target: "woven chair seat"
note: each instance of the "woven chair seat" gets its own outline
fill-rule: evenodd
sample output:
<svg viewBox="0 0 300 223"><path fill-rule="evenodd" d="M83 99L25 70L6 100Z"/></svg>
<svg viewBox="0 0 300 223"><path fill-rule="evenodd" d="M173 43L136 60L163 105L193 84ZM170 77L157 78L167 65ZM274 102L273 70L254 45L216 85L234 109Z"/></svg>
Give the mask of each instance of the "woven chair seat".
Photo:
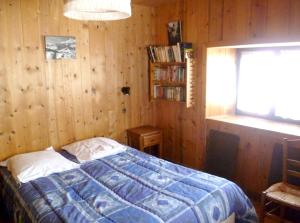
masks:
<svg viewBox="0 0 300 223"><path fill-rule="evenodd" d="M280 202L300 208L300 187L298 187L281 182L282 183L277 183L273 185L266 190L266 196L274 200L276 200Z"/></svg>
<svg viewBox="0 0 300 223"><path fill-rule="evenodd" d="M283 164L282 182L274 184L262 193L260 221L262 223L264 223L265 216L273 217L274 218L280 220L280 222L285 222L285 220L290 220L287 222L294 222L294 220L299 219L295 222L299 222L300 206L300 185L294 185L294 180L300 180L300 169L299 171L300 163L300 139L296 139L290 140L285 138L283 141L283 149L282 166Z"/></svg>

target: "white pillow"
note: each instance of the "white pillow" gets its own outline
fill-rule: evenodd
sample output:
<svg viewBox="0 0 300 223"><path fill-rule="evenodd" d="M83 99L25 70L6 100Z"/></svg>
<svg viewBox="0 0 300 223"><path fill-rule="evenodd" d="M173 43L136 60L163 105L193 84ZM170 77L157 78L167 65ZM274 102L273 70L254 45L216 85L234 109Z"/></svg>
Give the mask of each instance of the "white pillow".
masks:
<svg viewBox="0 0 300 223"><path fill-rule="evenodd" d="M111 139L103 137L99 137L95 138L92 138L80 141L67 145L61 148L67 151L78 159L78 161L82 163L85 162L92 160L103 158L110 155L114 155L118 153L123 152L127 149L126 148L125 146Z"/></svg>
<svg viewBox="0 0 300 223"><path fill-rule="evenodd" d="M20 182L25 183L30 181L41 177L45 177L53 173L57 173L73 169L79 167L80 165L73 162L65 158L58 153L54 151L51 146L49 149L42 151L28 153L16 155L12 157L7 160L7 167L10 172L15 179Z"/></svg>
<svg viewBox="0 0 300 223"><path fill-rule="evenodd" d="M6 160L4 160L0 162L0 166L3 167L7 167L8 159ZM46 147L45 151L55 151L52 146L47 148Z"/></svg>

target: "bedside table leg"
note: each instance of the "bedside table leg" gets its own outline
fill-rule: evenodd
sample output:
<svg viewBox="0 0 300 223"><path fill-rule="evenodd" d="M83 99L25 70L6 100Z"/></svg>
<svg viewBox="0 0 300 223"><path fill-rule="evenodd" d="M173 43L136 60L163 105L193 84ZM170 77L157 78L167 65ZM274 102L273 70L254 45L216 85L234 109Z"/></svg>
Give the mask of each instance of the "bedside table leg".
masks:
<svg viewBox="0 0 300 223"><path fill-rule="evenodd" d="M141 137L140 136L139 143L139 147L140 151L144 152L144 139Z"/></svg>
<svg viewBox="0 0 300 223"><path fill-rule="evenodd" d="M128 136L127 142L128 144L128 146L132 147L131 139L132 138Z"/></svg>
<svg viewBox="0 0 300 223"><path fill-rule="evenodd" d="M161 142L158 146L159 152L159 158L162 158L162 154L163 156L162 151L162 144Z"/></svg>

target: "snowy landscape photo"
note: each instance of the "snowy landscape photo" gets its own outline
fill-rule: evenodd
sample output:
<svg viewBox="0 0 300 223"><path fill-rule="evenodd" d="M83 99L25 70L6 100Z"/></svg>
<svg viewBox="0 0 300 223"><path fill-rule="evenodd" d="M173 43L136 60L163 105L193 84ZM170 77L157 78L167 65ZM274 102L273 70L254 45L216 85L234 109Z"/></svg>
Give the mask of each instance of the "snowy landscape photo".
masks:
<svg viewBox="0 0 300 223"><path fill-rule="evenodd" d="M46 54L46 59L75 59L76 57L76 41L75 37L67 36L45 36Z"/></svg>

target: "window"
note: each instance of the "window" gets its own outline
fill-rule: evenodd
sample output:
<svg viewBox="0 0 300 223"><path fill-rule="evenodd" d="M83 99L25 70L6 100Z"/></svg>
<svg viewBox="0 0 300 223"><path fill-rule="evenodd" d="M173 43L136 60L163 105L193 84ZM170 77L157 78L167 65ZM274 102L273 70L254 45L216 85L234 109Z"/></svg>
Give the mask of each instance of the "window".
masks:
<svg viewBox="0 0 300 223"><path fill-rule="evenodd" d="M252 115L279 120L292 121L300 123L300 48L266 48L264 49L240 49L239 54L238 79L237 98L237 106L236 104L237 113Z"/></svg>

